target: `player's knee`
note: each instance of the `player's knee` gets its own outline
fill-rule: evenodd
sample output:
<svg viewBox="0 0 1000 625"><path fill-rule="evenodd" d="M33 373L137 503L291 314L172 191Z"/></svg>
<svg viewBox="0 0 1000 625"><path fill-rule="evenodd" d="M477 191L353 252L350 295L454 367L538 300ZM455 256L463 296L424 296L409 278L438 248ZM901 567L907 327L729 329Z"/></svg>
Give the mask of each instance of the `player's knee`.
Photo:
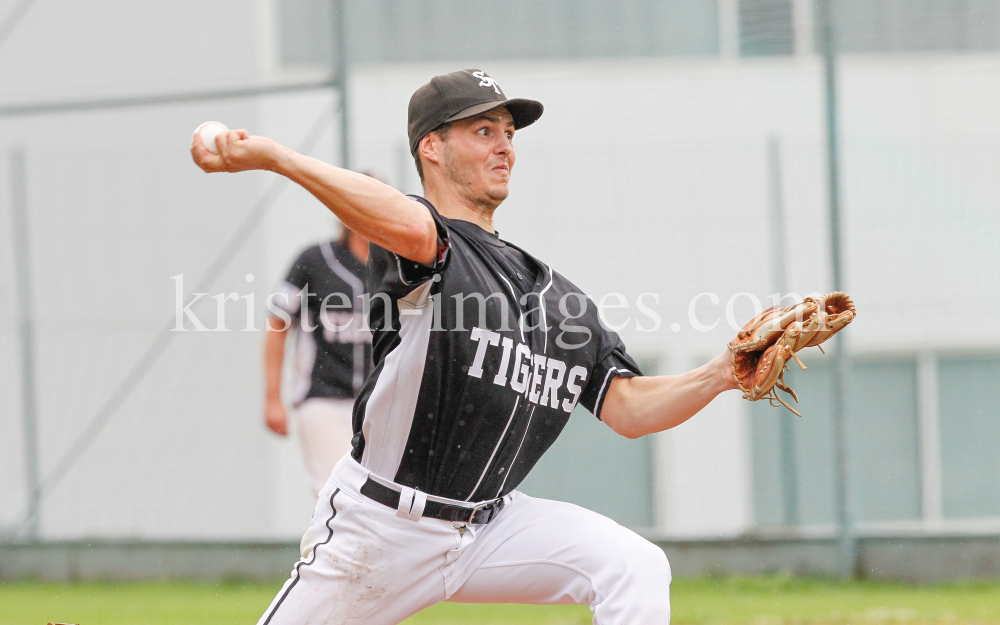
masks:
<svg viewBox="0 0 1000 625"><path fill-rule="evenodd" d="M664 551L653 543L646 542L637 558L639 565L639 573L643 579L642 583L643 589L637 600L637 617L635 622L646 623L668 623L670 616L670 594L671 572L669 563Z"/></svg>
<svg viewBox="0 0 1000 625"><path fill-rule="evenodd" d="M662 571L669 581L671 574L670 564L666 555L662 548L654 544L650 543L649 556L657 568Z"/></svg>
<svg viewBox="0 0 1000 625"><path fill-rule="evenodd" d="M632 561L638 573L657 584L661 584L665 587L671 583L671 569L665 553L659 546L647 541L643 540L634 547Z"/></svg>
<svg viewBox="0 0 1000 625"><path fill-rule="evenodd" d="M662 549L647 541L637 537L619 554L625 571L616 584L606 603L599 608L600 615L605 619L598 622L617 622L650 625L668 623L670 618L670 596L669 587L671 579L670 565Z"/></svg>

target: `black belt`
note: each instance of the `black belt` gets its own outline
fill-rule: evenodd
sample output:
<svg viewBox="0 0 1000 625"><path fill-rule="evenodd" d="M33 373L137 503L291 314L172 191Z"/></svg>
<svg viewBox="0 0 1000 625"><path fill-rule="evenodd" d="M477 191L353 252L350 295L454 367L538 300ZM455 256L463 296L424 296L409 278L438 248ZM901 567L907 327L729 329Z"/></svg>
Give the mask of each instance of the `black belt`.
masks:
<svg viewBox="0 0 1000 625"><path fill-rule="evenodd" d="M504 505L504 500L500 498L486 503L468 507L448 504L428 500L421 516L456 522L461 522L475 524L487 524L495 518ZM379 503L394 509L398 509L401 496L399 492L376 481L369 477L360 490L361 494Z"/></svg>

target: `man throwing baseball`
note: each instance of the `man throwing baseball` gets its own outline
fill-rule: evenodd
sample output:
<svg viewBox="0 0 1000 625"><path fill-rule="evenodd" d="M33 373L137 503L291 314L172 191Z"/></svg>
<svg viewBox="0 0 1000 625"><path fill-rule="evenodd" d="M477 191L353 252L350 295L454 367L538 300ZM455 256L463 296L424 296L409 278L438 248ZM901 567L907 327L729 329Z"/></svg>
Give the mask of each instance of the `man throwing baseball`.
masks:
<svg viewBox="0 0 1000 625"><path fill-rule="evenodd" d="M704 366L679 376L643 377L616 334L601 327L596 306L577 287L536 257L497 236L493 214L506 197L515 160L514 133L538 120L544 110L538 101L507 98L494 79L477 69L437 76L411 96L407 133L426 197L408 197L371 178L333 167L241 130L219 134L217 156L193 140L193 160L207 172L265 169L284 175L306 188L350 227L372 241L368 281L375 368L355 402L353 452L338 463L322 491L295 571L260 620L261 625L314 623L393 624L439 601L590 605L596 623L607 625L663 624L669 622L669 565L661 549L601 515L570 504L533 498L514 490L560 433L578 402L619 434L632 438L668 429L686 421L723 391L736 387L727 351Z"/></svg>

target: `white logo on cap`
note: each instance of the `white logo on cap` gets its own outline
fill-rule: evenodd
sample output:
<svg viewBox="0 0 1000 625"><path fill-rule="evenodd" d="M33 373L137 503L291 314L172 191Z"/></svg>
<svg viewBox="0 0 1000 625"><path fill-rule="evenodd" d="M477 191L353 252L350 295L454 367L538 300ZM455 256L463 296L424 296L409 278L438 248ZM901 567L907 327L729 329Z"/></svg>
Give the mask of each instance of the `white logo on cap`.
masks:
<svg viewBox="0 0 1000 625"><path fill-rule="evenodd" d="M486 87L492 87L497 94L503 96L496 81L492 78L486 75L485 72L480 70L472 73L473 76L480 79L479 86Z"/></svg>

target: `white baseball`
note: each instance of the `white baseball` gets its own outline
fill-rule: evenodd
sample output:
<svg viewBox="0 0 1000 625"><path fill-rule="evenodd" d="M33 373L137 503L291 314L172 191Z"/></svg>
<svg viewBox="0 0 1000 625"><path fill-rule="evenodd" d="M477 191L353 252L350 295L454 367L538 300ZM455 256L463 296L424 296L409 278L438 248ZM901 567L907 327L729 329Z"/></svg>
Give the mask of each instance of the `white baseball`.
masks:
<svg viewBox="0 0 1000 625"><path fill-rule="evenodd" d="M199 135L204 147L214 154L219 154L215 139L221 133L229 130L225 125L219 122L210 121L202 124L195 130L195 134Z"/></svg>

